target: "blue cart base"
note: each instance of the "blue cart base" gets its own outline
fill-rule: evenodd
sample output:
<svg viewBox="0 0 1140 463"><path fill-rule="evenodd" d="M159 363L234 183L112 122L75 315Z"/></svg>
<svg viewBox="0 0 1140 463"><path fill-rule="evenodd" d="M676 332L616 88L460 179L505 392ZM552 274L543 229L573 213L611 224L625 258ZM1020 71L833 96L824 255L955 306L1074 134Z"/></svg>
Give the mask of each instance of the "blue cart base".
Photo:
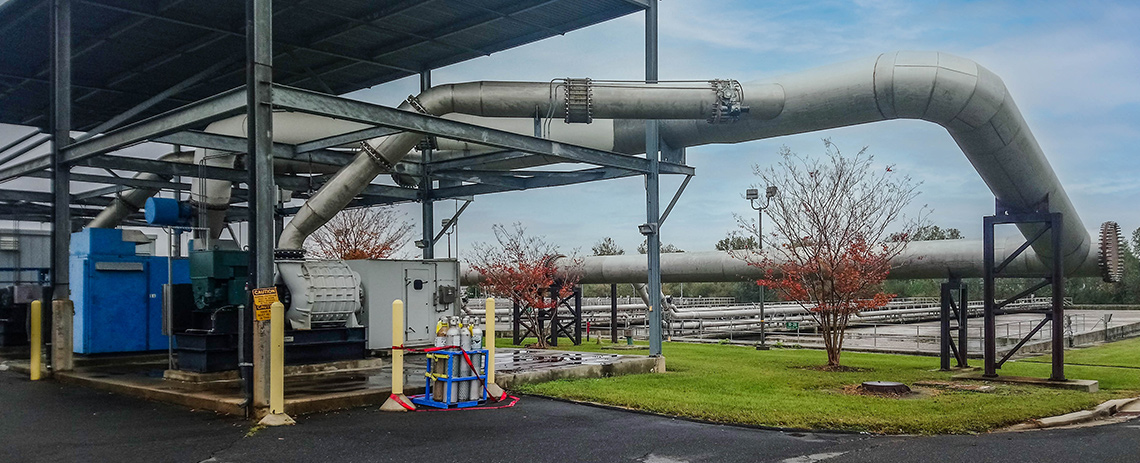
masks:
<svg viewBox="0 0 1140 463"><path fill-rule="evenodd" d="M468 355L475 354L480 356L475 374L464 376L458 376L458 369L461 364L467 365L462 351L438 351L427 354L427 370L425 384L425 394L417 395L409 397L413 404L443 409L452 408L466 408L476 406L487 400L487 392L484 386L486 382L486 374L478 374L478 371L486 372L488 351L484 348L467 351ZM452 402L453 389L457 390L457 384L469 381L470 387L479 389L479 400ZM445 394L444 401L433 400L431 392L435 382L442 383ZM433 373L436 361L446 363L445 373Z"/></svg>

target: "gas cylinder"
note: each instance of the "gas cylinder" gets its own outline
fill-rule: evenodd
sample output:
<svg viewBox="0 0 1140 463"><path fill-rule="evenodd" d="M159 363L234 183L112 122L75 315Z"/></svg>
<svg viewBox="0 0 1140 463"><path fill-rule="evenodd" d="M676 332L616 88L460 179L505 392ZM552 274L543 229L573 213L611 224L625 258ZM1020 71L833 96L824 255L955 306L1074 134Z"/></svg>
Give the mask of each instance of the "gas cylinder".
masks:
<svg viewBox="0 0 1140 463"><path fill-rule="evenodd" d="M471 350L481 350L483 341L483 331L477 323L471 323ZM473 353L469 355L475 368L472 375L478 376L485 373L483 370L483 354L479 353ZM483 390L482 381L477 378L472 382L471 389L471 400L482 400L482 394Z"/></svg>
<svg viewBox="0 0 1140 463"><path fill-rule="evenodd" d="M458 347L460 344L460 320L458 316L453 316L448 320L449 326L447 329L447 346L454 346ZM458 394L458 382L451 382L450 399L449 404L453 404L457 403L459 399ZM458 377L459 369L459 364L462 360L457 361L453 356L452 363L452 371L448 372L450 377ZM453 348L448 351L458 352L458 348Z"/></svg>
<svg viewBox="0 0 1140 463"><path fill-rule="evenodd" d="M469 352L472 348L472 341L470 328L471 322L469 317L463 317L460 330L460 347L465 352ZM470 380L459 383L459 394L458 396L460 401L469 401L472 388ZM459 365L459 376L464 377L471 376L472 371L465 358L457 358Z"/></svg>
<svg viewBox="0 0 1140 463"><path fill-rule="evenodd" d="M449 328L448 318L445 316L440 318L436 326L436 335L433 343L435 347L443 347L447 345L447 332ZM446 399L446 394L445 383L433 379L431 392L433 400L443 403ZM445 361L441 361L437 359L432 362L432 373L438 376L446 375L447 371L447 365Z"/></svg>

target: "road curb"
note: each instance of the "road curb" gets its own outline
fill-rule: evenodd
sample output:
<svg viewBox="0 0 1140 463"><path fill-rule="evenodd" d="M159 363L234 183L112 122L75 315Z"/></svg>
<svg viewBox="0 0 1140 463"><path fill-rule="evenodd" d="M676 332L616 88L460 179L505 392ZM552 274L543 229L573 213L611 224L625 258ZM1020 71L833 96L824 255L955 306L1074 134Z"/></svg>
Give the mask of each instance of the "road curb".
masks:
<svg viewBox="0 0 1140 463"><path fill-rule="evenodd" d="M1080 424L1110 417L1116 414L1122 409L1140 402L1140 397L1109 400L1089 410L1083 410L1062 415L1031 420L999 430L999 432L1011 432L1044 429Z"/></svg>

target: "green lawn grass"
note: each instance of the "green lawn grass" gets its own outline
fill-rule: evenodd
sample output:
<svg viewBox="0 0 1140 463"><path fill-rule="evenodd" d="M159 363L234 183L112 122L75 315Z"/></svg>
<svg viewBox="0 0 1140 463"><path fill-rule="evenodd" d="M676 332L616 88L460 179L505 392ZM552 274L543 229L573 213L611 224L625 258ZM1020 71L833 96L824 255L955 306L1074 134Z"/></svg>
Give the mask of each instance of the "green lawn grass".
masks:
<svg viewBox="0 0 1140 463"><path fill-rule="evenodd" d="M728 423L795 428L926 434L981 432L1035 418L1056 415L1089 408L1108 399L1132 395L1140 386L1140 378L1132 371L1102 371L1110 368L1070 367L1070 377L1101 380L1102 392L1092 394L1072 391L995 383L993 393L940 390L910 398L884 398L845 393L843 388L872 380L900 381L909 385L920 380L949 380L952 373L937 371L938 358L883 354L843 353L843 365L865 370L854 372L824 372L809 368L827 363L825 353L817 350L779 349L760 351L745 346L668 343L663 347L668 373L557 381L521 386L519 392L607 404L670 415ZM1048 377L1049 365L1030 362L1008 362L1000 374ZM562 349L616 353L646 354L648 350L616 351L603 349L608 345L589 342L577 347L558 346ZM510 347L509 341L499 340L498 346Z"/></svg>
<svg viewBox="0 0 1140 463"><path fill-rule="evenodd" d="M1066 351L1064 360L1066 364L1108 366L1135 368L1140 368L1140 337L1086 348L1072 349ZM1022 360L1026 362L1034 362L1051 363L1051 355L1047 355Z"/></svg>

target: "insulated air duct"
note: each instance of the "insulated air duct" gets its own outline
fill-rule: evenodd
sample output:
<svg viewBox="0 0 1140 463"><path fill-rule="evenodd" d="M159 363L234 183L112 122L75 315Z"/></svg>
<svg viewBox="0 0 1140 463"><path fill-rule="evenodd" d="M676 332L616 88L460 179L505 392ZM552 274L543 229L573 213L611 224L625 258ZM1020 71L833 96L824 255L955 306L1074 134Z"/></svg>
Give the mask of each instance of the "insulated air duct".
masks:
<svg viewBox="0 0 1140 463"><path fill-rule="evenodd" d="M123 191L117 194L114 200L102 211L88 223L87 228L115 228L127 217L139 211L144 205L147 199L158 193L158 188L141 187ZM192 151L169 153L158 158L159 161L186 163L192 162L194 155ZM139 180L162 181L170 181L172 176L145 172L141 172L132 177Z"/></svg>
<svg viewBox="0 0 1140 463"><path fill-rule="evenodd" d="M684 87L596 83L590 82L538 83L484 82L443 85L434 87L403 103L400 109L439 116L453 112L476 116L529 118L537 115L562 118L568 123L591 121L595 119L697 119L721 122L751 109L750 117L761 118L773 117L780 112L780 96L778 86L758 86L751 90L773 105L742 106L743 95L739 91L739 85L732 81L713 81L709 87ZM416 133L402 133L368 141L354 161L315 193L283 230L278 245L279 249L301 249L305 239L342 209L379 174L392 169L424 136ZM585 107L575 102L575 91L568 92L576 85L588 85L591 93Z"/></svg>

